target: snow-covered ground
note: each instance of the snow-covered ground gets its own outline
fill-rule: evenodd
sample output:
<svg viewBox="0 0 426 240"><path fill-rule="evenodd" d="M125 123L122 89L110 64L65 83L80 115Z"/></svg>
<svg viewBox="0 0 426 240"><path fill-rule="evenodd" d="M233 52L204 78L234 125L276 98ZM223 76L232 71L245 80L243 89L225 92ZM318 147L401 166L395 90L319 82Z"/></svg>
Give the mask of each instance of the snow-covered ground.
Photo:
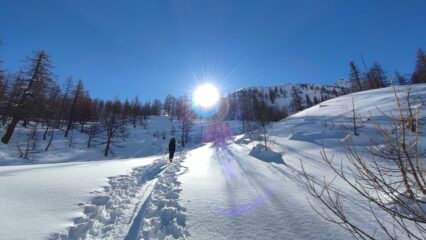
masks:
<svg viewBox="0 0 426 240"><path fill-rule="evenodd" d="M92 198L99 192L104 192L103 187L108 185L108 177L129 174L131 169L152 164L156 157L138 159L82 162L9 166L0 167L0 239L45 239L55 232L64 232L72 223L73 219L83 216L83 207L88 203L93 202Z"/></svg>
<svg viewBox="0 0 426 240"><path fill-rule="evenodd" d="M284 163L266 162L249 156L250 147L237 144L232 144L218 148L208 145L193 151L184 164L188 169L188 174L181 176L182 186L181 202L187 210L187 229L192 239L345 239L350 237L336 226L324 221L312 211L306 199L305 187L299 173L285 166Z"/></svg>
<svg viewBox="0 0 426 240"><path fill-rule="evenodd" d="M345 159L343 144L352 138L358 148L379 142L373 127L376 123L390 125L380 112L395 113L395 101L391 87L343 96L324 102L268 127L267 141L268 151L262 146L263 142L248 135L239 135L223 144L214 146L210 143L186 149L178 153L173 164L168 164L163 155L141 158L135 153L137 148L143 154L161 154L167 141L157 137L147 138L155 132L165 131L165 117L152 118L147 130L141 130L141 135L136 134L135 129L126 147L117 151L116 160L83 161L85 154L80 155L80 162L10 166L0 166L0 239L176 239L347 239L352 237L341 228L320 218L313 210L308 202L317 207L322 206L308 195L301 171L301 162L309 173L318 178L334 176L321 160L320 153L323 144L327 153L333 153L336 160ZM368 205L347 186L336 180L335 185L341 191L344 203L351 206L346 213L365 227L372 229L372 220L365 217ZM348 126L348 116L352 108L352 98L364 120L359 136L352 136L352 131ZM412 101L414 105L421 104L426 96L426 85L413 85ZM397 87L403 99L406 92L406 87ZM194 127L193 136L204 131ZM208 122L199 122L199 126L207 126ZM238 123L234 123L233 128L238 128Z"/></svg>
<svg viewBox="0 0 426 240"><path fill-rule="evenodd" d="M149 116L144 126L129 127L129 135L121 147L113 147L114 154L107 157L103 156L104 145L87 148L87 135L79 133L78 129L74 130L72 147L69 147L70 138L64 138L62 132L57 132L51 148L46 153L44 149L48 141L41 139L45 128L38 126L37 150L29 154L29 159L20 159L16 145L17 139L23 142L30 128L18 127L9 145L0 144L0 211L2 215L0 219L0 239L56 239L64 238L77 239L82 236L118 239L127 235L142 204L154 188L159 173L163 171L166 164L165 155L169 138L174 127L179 141L181 121L176 120L172 121L166 116ZM199 143L202 139L201 134L209 125L208 120L196 119L191 130L191 143ZM234 133L241 132L241 123L230 120L227 124ZM5 129L0 129L0 134L4 133Z"/></svg>
<svg viewBox="0 0 426 240"><path fill-rule="evenodd" d="M123 142L118 144L118 147L112 147L113 154L109 154L108 158L103 156L105 146L103 133L98 134L98 141L94 140L91 148L87 148L87 142L88 138L87 134L80 133L78 125L69 138L64 138L62 131L56 131L53 142L48 151L45 151L49 138L42 140L45 128L39 124L37 127L37 139L36 149L30 152L27 159L19 158L19 154L17 146L18 141L22 148L25 149L27 134L31 131L31 127L24 128L20 126L16 129L14 134L9 144L0 144L0 166L5 165L52 163L80 161L91 161L111 159L124 159L149 156L157 154L162 154L166 153L168 141L171 135L175 135L179 142L181 135L181 121L175 119L171 122L169 117L163 116L150 116L145 120L143 125L138 125L135 129L129 122L128 129L128 138ZM190 144L196 144L202 141L202 134L209 125L209 121L202 119L195 119L190 134ZM242 126L239 121L227 121L226 124L231 130L233 134L237 134L241 132ZM0 135L4 135L5 129L0 127ZM72 139L72 143L70 148L70 139Z"/></svg>

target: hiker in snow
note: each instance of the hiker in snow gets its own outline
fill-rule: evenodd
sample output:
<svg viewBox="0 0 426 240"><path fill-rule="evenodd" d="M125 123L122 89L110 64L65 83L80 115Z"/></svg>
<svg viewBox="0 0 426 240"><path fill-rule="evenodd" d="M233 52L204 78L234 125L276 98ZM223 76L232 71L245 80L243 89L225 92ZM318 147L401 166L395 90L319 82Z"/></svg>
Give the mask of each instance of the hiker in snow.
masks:
<svg viewBox="0 0 426 240"><path fill-rule="evenodd" d="M171 163L174 156L174 154L176 150L176 141L175 137L172 137L169 142L168 151L169 149L169 160Z"/></svg>

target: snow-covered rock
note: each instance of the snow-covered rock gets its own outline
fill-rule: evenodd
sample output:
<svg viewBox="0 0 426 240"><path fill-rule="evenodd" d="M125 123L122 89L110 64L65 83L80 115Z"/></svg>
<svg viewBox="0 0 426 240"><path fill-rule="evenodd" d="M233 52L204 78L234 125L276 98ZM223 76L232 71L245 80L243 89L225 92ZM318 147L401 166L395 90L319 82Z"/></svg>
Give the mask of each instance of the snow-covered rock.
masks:
<svg viewBox="0 0 426 240"><path fill-rule="evenodd" d="M254 147L253 147L249 154L254 157L260 160L267 162L284 163L284 161L282 157L282 154L280 153L275 152L268 149L262 144L258 144Z"/></svg>

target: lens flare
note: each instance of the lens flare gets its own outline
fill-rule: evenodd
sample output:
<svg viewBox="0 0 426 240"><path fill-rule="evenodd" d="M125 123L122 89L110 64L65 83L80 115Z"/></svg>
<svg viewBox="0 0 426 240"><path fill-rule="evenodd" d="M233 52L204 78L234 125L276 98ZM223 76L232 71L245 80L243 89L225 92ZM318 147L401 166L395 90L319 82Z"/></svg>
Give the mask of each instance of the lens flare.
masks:
<svg viewBox="0 0 426 240"><path fill-rule="evenodd" d="M232 139L233 134L231 129L227 124L223 123L213 123L204 129L203 132L202 139L204 143L208 142L212 142L217 145L218 144L225 144L227 140Z"/></svg>
<svg viewBox="0 0 426 240"><path fill-rule="evenodd" d="M208 108L210 108L214 106L218 101L220 96L218 91L217 88L210 84L205 84L199 87L198 87L194 93L194 99L195 103L201 107Z"/></svg>
<svg viewBox="0 0 426 240"><path fill-rule="evenodd" d="M210 84L204 84L196 89L194 93L192 98L192 102L193 108L196 114L201 117L211 117L215 115L218 111L219 109L219 103L220 96L219 92L216 87Z"/></svg>

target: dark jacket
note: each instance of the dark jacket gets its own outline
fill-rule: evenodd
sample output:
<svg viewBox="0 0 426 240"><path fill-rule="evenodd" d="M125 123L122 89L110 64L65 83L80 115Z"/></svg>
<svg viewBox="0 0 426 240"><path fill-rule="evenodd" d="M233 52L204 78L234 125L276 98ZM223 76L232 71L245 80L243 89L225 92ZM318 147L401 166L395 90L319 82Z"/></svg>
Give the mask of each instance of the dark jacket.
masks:
<svg viewBox="0 0 426 240"><path fill-rule="evenodd" d="M169 142L169 147L168 145L169 152L175 152L176 148L176 139L173 137L172 137Z"/></svg>

